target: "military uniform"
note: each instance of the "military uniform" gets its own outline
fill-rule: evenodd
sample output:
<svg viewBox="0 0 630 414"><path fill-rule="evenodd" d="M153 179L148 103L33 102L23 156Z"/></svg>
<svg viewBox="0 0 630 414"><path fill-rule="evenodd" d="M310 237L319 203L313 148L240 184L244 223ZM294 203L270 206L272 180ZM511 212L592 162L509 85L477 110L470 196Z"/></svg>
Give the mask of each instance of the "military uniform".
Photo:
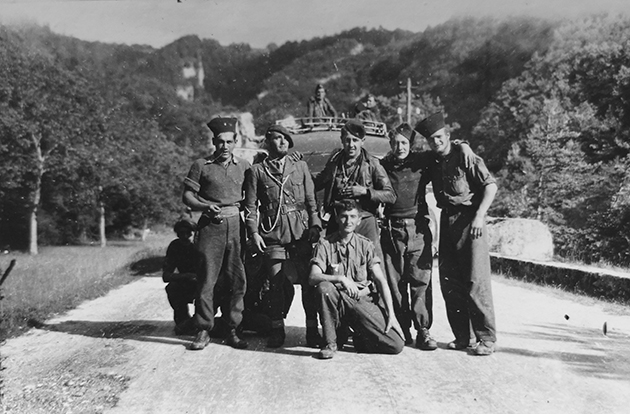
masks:
<svg viewBox="0 0 630 414"><path fill-rule="evenodd" d="M227 297L223 311L231 328L235 328L241 323L246 282L244 268L241 256L241 219L239 213L239 206L242 199L242 192L245 172L251 165L245 160L233 156L224 164L212 157L195 161L183 185L202 199L221 207L221 217L213 217L206 212L199 218L196 245L201 255L201 263L198 273L199 287L193 319L197 327L208 331L213 328L215 311L214 290L218 282L223 292L226 292Z"/></svg>
<svg viewBox="0 0 630 414"><path fill-rule="evenodd" d="M356 229L356 233L365 236L373 242L378 256L382 258L382 252L380 246L377 219L377 209L381 203L393 203L397 199L386 172L381 165L378 159L361 148L361 154L353 165L349 166L345 165L344 149L340 149L333 154L327 162L323 171L316 176L314 180L316 192L324 188L324 208L333 215L327 226L327 234L333 234L338 229L333 210L334 202L342 199L340 189L354 185L365 186L368 190L368 194L355 198L362 210L362 221ZM364 138L364 130L360 138Z"/></svg>
<svg viewBox="0 0 630 414"><path fill-rule="evenodd" d="M394 304L396 315L405 333L407 342L411 342L409 330L412 323L419 333L422 328L430 329L433 320L432 307L432 235L428 225L428 209L425 198L426 186L430 180L427 169L434 157L431 153L411 152L403 161L390 154L381 161L382 166L386 170L397 196L395 203L386 206L384 223L381 234L381 244L384 256L384 265Z"/></svg>
<svg viewBox="0 0 630 414"><path fill-rule="evenodd" d="M352 278L359 288L359 299L351 298L345 290L339 290L335 284L327 281L319 283L316 287L316 293L325 342L333 345L337 340L337 329L347 325L354 331L353 342L355 348L358 352L396 354L401 352L404 346L404 341L394 328L383 334L387 324L384 310L379 304L379 297L372 285L370 274L373 266L380 264L380 259L375 253L375 245L368 239L355 233L347 244L342 243L341 235L337 232L319 241L315 249L311 263L318 266L324 273L342 275Z"/></svg>
<svg viewBox="0 0 630 414"><path fill-rule="evenodd" d="M484 225L481 237L475 238L471 237L471 226L484 195L484 187L497 183L480 157L476 157L474 163L467 168L456 150L437 158L431 165L429 170L438 206L442 209L440 229L439 256L439 267L441 287L446 306L448 319L455 337L454 346L463 347L470 342L470 326L478 342L493 344L496 340L496 328L491 286L491 272L487 232ZM444 126L441 114L435 114L417 125L416 129L427 138Z"/></svg>
<svg viewBox="0 0 630 414"><path fill-rule="evenodd" d="M266 244L264 255L267 261L290 261L296 268L302 289L302 299L306 317L307 329L312 328L317 329L317 312L313 297L313 289L308 284L308 264L312 248L308 236L308 229L314 226L322 228L318 215L313 182L306 162L293 160L285 156L280 160L265 159L261 163L255 164L247 171L245 179L245 220L249 236L258 233ZM283 271L275 275L270 275L270 298L267 302L269 308L267 312L272 321L280 324L285 316L290 303L285 303L287 299L285 278L287 274Z"/></svg>

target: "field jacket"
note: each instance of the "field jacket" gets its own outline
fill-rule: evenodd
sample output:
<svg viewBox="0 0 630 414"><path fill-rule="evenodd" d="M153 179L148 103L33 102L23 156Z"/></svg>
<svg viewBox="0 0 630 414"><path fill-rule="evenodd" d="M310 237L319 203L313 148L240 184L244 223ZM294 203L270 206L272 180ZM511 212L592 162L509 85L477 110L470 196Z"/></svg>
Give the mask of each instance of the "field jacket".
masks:
<svg viewBox="0 0 630 414"><path fill-rule="evenodd" d="M356 182L354 184L366 187L369 191L366 195L356 198L364 212L375 215L380 203L394 203L396 199L396 195L386 172L377 158L371 155L362 149L362 157L363 161L359 167L359 171ZM343 150L341 149L334 152L325 165L324 170L314 178L314 182L316 191L323 189L325 190L324 201L324 209L328 212L332 212L335 200L333 198L335 182L335 178L344 161L343 156Z"/></svg>
<svg viewBox="0 0 630 414"><path fill-rule="evenodd" d="M267 159L258 164L254 164L246 173L244 186L245 192L245 219L247 231L249 236L257 232L261 235L266 244L286 245L302 238L310 227L316 225L321 227L321 223L317 213L317 207L313 182L306 162L300 160L296 162L285 156L285 165L282 174L270 165Z"/></svg>

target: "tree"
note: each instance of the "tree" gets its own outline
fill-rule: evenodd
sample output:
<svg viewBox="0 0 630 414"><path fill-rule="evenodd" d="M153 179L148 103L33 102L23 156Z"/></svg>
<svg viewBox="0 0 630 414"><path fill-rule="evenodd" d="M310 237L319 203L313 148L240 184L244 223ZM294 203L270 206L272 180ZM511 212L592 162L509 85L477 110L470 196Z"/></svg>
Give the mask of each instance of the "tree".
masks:
<svg viewBox="0 0 630 414"><path fill-rule="evenodd" d="M42 179L45 173L56 165L50 160L57 156L62 156L66 150L82 139L82 133L88 128L90 107L88 97L84 94L85 85L82 80L61 68L48 58L35 53L22 53L5 31L3 42L0 42L0 134L2 138L2 158L10 162L3 163L3 187L21 188L25 191L27 199L25 205L29 223L29 252L34 255L38 253L37 232L37 215L41 199Z"/></svg>

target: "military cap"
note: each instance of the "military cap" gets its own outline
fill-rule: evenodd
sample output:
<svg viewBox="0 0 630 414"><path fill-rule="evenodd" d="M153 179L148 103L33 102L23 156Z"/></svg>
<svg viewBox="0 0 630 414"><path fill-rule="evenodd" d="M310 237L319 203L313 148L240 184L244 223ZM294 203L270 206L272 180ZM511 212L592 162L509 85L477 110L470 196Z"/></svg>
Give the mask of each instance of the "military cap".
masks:
<svg viewBox="0 0 630 414"><path fill-rule="evenodd" d="M426 138L430 138L434 133L445 127L444 118L443 114L440 112L433 114L421 121L416 125L415 130Z"/></svg>
<svg viewBox="0 0 630 414"><path fill-rule="evenodd" d="M236 133L237 118L217 117L211 120L207 125L213 133L215 137L224 132L229 132Z"/></svg>
<svg viewBox="0 0 630 414"><path fill-rule="evenodd" d="M272 132L276 132L282 134L286 138L289 143L289 148L292 148L294 144L293 145L293 140L291 135L289 131L283 126L281 125L276 124L269 126L265 134L266 139L270 138Z"/></svg>
<svg viewBox="0 0 630 414"><path fill-rule="evenodd" d="M188 219L182 219L178 221L177 221L174 226L173 228L176 234L180 231L185 230L196 231L197 226L194 222Z"/></svg>
<svg viewBox="0 0 630 414"><path fill-rule="evenodd" d="M406 123L402 123L394 129L391 133L391 138L395 138L396 135L401 135L408 139L411 146L413 143L415 136L415 132L411 127L410 125Z"/></svg>
<svg viewBox="0 0 630 414"><path fill-rule="evenodd" d="M344 125L342 129L351 135L352 135L361 139L365 138L366 132L362 122L354 119L349 119Z"/></svg>

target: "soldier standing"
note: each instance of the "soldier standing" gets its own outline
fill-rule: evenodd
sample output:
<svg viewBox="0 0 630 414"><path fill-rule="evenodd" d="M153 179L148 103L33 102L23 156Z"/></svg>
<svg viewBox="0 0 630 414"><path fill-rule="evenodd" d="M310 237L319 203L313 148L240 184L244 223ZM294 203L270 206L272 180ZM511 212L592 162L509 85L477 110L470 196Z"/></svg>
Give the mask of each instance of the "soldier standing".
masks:
<svg viewBox="0 0 630 414"><path fill-rule="evenodd" d="M260 163L254 165L247 171L245 181L245 198L246 224L249 236L258 251L264 253L265 267L270 280L269 315L272 321L272 330L266 346L276 348L284 345L285 335L283 319L290 304L285 304L286 296L285 290L288 260L295 265L302 288L302 301L306 316L306 340L308 346L318 347L321 339L318 330L316 305L314 301L314 289L308 283L309 262L312 249L312 243L318 240L321 229L321 224L318 216L313 181L305 161L298 161L286 156L293 143L291 135L282 125L271 125L265 135L270 156Z"/></svg>
<svg viewBox="0 0 630 414"><path fill-rule="evenodd" d="M407 124L403 123L390 133L390 143L392 150L381 162L389 177L397 196L395 203L386 205L381 240L384 257L384 266L392 294L396 315L405 335L405 342L410 345L413 341L409 330L412 323L417 332L416 347L423 350L437 350L437 343L431 336L429 331L433 321L432 308L432 236L429 226L429 213L425 195L426 187L430 180L428 169L435 161L435 154L426 151L420 152L412 150L416 132ZM456 152L468 157L468 162L473 162L474 155L467 144L459 144L454 147Z"/></svg>
<svg viewBox="0 0 630 414"><path fill-rule="evenodd" d="M241 256L241 230L240 205L243 198L243 185L245 172L250 166L249 162L232 155L236 142L236 118L214 118L207 124L214 136L212 140L216 149L212 156L194 162L184 182L183 202L194 211L199 211L203 213L199 219L196 245L201 255L201 264L198 273L199 288L195 304L194 325L199 331L191 346L194 351L205 348L210 341L209 332L214 326L215 303L214 292L217 283L221 288L221 295L227 295L226 301L221 303L223 312L230 326L229 334L226 339L227 344L235 348L245 348L249 345L237 336L236 329L241 322L246 284L245 272Z"/></svg>
<svg viewBox="0 0 630 414"><path fill-rule="evenodd" d="M485 217L497 191L497 185L481 158L475 156L475 162L467 168L453 149L450 134L445 125L443 113L435 113L417 124L415 129L428 140L430 148L437 156L437 162L431 164L430 173L438 206L442 209L440 230L439 257L439 267L441 287L446 306L448 319L456 339L448 344L448 349L467 349L470 343L470 325L474 333L476 345L471 351L476 355L488 355L494 353L496 338L495 316L491 288L491 276L489 252L485 222Z"/></svg>
<svg viewBox="0 0 630 414"><path fill-rule="evenodd" d="M333 207L335 202L344 199L353 199L357 201L362 212L356 233L366 237L374 243L377 255L382 258L377 220L377 209L381 203L395 203L396 195L385 171L377 158L369 154L363 147L366 133L363 124L357 120L348 120L341 130L341 139L343 148L334 153L327 162L323 171L316 176L314 180L316 192L325 188L324 201L324 208L332 217L328 224L327 231L328 235L335 233L338 228Z"/></svg>

